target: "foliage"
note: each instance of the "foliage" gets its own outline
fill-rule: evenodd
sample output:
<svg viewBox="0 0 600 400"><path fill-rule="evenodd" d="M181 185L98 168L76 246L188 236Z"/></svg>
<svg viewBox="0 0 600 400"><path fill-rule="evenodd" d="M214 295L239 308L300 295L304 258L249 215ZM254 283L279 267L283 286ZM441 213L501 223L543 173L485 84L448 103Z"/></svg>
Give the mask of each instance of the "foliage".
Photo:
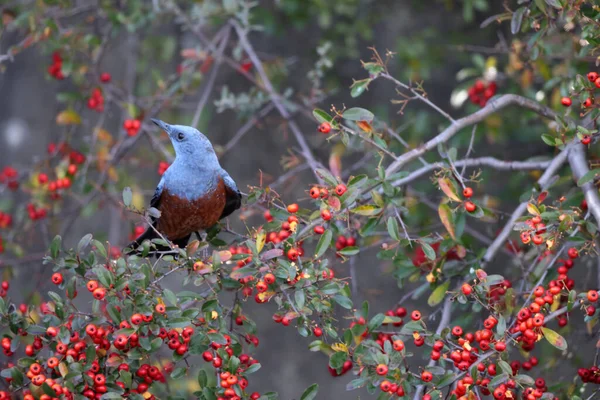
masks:
<svg viewBox="0 0 600 400"><path fill-rule="evenodd" d="M62 140L48 148L48 157L24 172L6 166L0 176L0 193L22 192L31 197L28 205L13 204L0 214L0 251L12 256L5 266L28 258L22 234L49 219L65 218L42 260L55 286L39 303L13 304L7 280L0 291L0 325L3 349L1 398L128 398L273 399L277 394L250 391L251 374L261 368L251 351L259 344L260 328L244 310L248 300L278 305L273 321L294 326L299 336L311 339L308 350L326 355L331 377L354 374L346 389L362 389L381 398L568 398L593 393L600 377L597 366L579 365L579 377L554 384L532 374L550 357L564 357L577 338L568 325L580 320L592 326L597 323L598 288L573 278L572 267L583 268L596 253L600 200L595 182L598 171L586 161L597 139L599 76L590 66L600 49L600 10L592 1L552 0L519 1L484 21L484 27L496 22L511 33L511 41L494 48L462 47L474 55L459 73L450 105L464 109L463 118L455 118L431 100L423 82L411 80L431 76L427 63L409 63L408 84L394 76L395 61L430 57L424 43L400 53L373 51L345 95L359 100L378 84L395 88L394 107L416 122L406 136L420 144L407 143L373 108L317 104L328 91L323 82L336 59L337 42L355 48L356 34L368 37L369 19L360 20L358 30L347 21L361 11L361 1L313 2L330 41L318 46L308 80L311 93L295 93L284 61L262 62L250 38L268 24L266 9L243 1L163 2L131 1L119 8L107 1L70 7L72 2L55 0L3 11L3 27L18 28L25 38L0 59L5 64L36 43L49 56L48 78L71 82L56 96L63 105L55 121L66 130ZM122 252L115 245L87 234L74 246L61 241L71 224L100 205L96 198L101 195L148 222L159 210L144 210L144 199L121 163L142 137L149 137L159 154L156 161L173 158L161 139L153 138L149 118L171 112L199 88L210 91L221 66L229 67L249 82L247 93L235 93L225 87L215 104L219 112L234 110L248 122L277 111L301 152L281 159L291 175L307 167L314 174L305 182L306 198L290 199L262 181L249 188L243 211L265 219L238 232L220 224L210 229L204 241L194 240L181 250L163 238L144 243L142 256ZM177 52L175 39L144 42L134 73L149 77L133 87L116 82L99 65L108 40L115 32L146 33L157 21L171 18L197 40L197 47L180 49L182 64L174 72L150 60L171 60ZM388 310L372 310L368 302L355 304L354 276L335 276L334 266L375 250L377 262L386 265L404 296ZM489 171L514 171L509 184L523 192L515 209L506 214L486 194L482 182L495 180ZM497 159L480 138L500 142L505 134L533 144L525 161ZM328 168L319 161L293 114L307 115L325 137L331 151ZM302 1L281 1L274 7L299 26L313 18L315 10L302 8ZM120 110L124 129L113 134L104 126L108 108ZM484 1L463 1L464 19L489 9ZM173 250L156 260L148 256L153 246L169 246ZM407 310L403 304L409 298L426 300L427 308ZM202 95L191 124L197 127L207 98ZM69 140L74 130L91 139L79 147ZM66 216L65 198L78 199L77 211ZM318 398L317 384L307 387L300 399ZM492 261L501 253L509 259L497 274ZM180 378L193 377L198 384L190 391ZM165 283L176 278L182 290L170 290ZM99 23L62 23L69 17ZM203 31L204 26L216 28L211 39ZM488 226L501 227L490 239ZM472 157L475 147L487 156ZM206 364L195 368L200 356ZM162 160L160 174L169 166Z"/></svg>

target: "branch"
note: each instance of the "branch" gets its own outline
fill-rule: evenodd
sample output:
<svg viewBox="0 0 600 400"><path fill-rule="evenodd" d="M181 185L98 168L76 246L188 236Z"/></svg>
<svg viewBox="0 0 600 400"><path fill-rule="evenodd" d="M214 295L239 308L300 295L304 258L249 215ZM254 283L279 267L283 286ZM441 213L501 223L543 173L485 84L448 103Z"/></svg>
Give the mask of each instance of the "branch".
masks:
<svg viewBox="0 0 600 400"><path fill-rule="evenodd" d="M461 160L454 162L455 167L468 167L487 166L499 170L504 170L508 171L513 170L532 170L545 169L550 165L551 161L504 161L491 157L480 157L482 158L477 158ZM422 167L419 169L414 171L404 178L398 180L392 183L395 186L400 186L411 182L432 171L432 170L445 168L448 166L443 162L436 162Z"/></svg>
<svg viewBox="0 0 600 400"><path fill-rule="evenodd" d="M434 149L440 144L446 142L459 132L463 128L479 123L489 116L506 107L512 105L517 105L531 110L542 116L553 120L557 115L553 110L534 101L521 96L509 94L503 95L491 101L484 107L478 111L465 117L453 121L449 127L433 138L421 146L406 153L401 156L386 169L386 176L389 176L406 164L430 150ZM402 83L402 87L407 86Z"/></svg>
<svg viewBox="0 0 600 400"><path fill-rule="evenodd" d="M583 143L577 143L572 146L569 153L568 160L572 170L577 180L581 179L589 170ZM598 194L598 190L595 186L593 180L581 185L581 188L585 196L585 199L588 205L588 209L594 217L598 226L600 226L600 198Z"/></svg>
<svg viewBox="0 0 600 400"><path fill-rule="evenodd" d="M523 214L527 208L528 201L524 201L517 207L501 231L493 242L488 248L482 259L482 267L492 260L512 231L513 227L516 222ZM542 176L538 179L537 184L540 191L544 191L554 180L552 179L555 174L566 161L570 150L571 145L567 145L567 147L558 154L552 161Z"/></svg>
<svg viewBox="0 0 600 400"><path fill-rule="evenodd" d="M224 36L215 55L216 61L215 65L212 66L205 88L201 96L195 111L191 124L192 127L196 127L199 121L202 111L204 108L214 85L222 60L222 56L229 40L230 32L229 26L225 25L215 36L214 40L215 40L224 33Z"/></svg>
<svg viewBox="0 0 600 400"><path fill-rule="evenodd" d="M315 159L310 148L307 143L300 129L296 123L292 118L288 110L283 104L283 100L279 94L275 90L259 58L247 38L247 34L239 24L235 21L230 21L234 27L239 38L242 46L255 67L261 79L263 85L270 97L272 102L283 118L287 120L288 124L300 147L303 155L311 167L319 183L323 183L322 178L316 174L315 170L319 168L319 164Z"/></svg>

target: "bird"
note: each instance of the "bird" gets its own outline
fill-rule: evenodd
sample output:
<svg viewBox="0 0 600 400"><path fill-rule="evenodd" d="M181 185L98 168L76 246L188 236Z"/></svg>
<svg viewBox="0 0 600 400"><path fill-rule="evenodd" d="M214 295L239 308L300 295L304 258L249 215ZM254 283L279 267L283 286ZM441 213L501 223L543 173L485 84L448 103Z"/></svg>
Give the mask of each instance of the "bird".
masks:
<svg viewBox="0 0 600 400"><path fill-rule="evenodd" d="M138 247L146 240L164 237L180 248L185 248L192 234L207 230L220 220L228 216L241 207L242 196L234 180L221 166L211 143L205 135L193 127L180 125L171 125L157 119L150 120L167 133L175 151L175 159L163 174L161 179L150 202L150 206L160 211L160 216L151 218L151 224L144 233L125 247L136 251L139 255ZM172 250L164 246L158 245L154 253Z"/></svg>

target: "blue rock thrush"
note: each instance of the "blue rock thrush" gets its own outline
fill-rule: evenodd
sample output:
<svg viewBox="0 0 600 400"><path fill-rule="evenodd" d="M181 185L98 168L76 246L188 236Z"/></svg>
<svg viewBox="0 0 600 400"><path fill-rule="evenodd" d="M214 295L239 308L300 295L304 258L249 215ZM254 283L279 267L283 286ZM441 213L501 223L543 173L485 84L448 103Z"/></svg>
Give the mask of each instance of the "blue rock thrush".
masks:
<svg viewBox="0 0 600 400"><path fill-rule="evenodd" d="M220 165L212 145L205 136L192 126L171 125L156 119L151 120L167 133L173 145L176 155L175 161L164 173L149 204L160 211L160 217L152 219L152 225L139 237L126 247L136 249L143 241L160 237L156 231L181 248L185 247L192 233L208 229L220 220L230 215L241 206L241 195L233 179ZM162 246L157 246L158 251L170 250Z"/></svg>

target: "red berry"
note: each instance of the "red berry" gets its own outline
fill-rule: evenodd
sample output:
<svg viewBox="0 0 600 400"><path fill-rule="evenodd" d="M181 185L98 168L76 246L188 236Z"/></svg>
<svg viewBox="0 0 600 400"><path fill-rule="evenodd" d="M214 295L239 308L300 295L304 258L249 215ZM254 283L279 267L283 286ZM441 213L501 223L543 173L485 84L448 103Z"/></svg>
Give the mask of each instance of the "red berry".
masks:
<svg viewBox="0 0 600 400"><path fill-rule="evenodd" d="M313 333L315 337L319 337L322 336L322 332L323 333L321 328L320 327L316 327L313 329Z"/></svg>
<svg viewBox="0 0 600 400"><path fill-rule="evenodd" d="M109 73L105 72L101 74L100 77L101 82L106 83L110 82L111 80L111 75Z"/></svg>
<svg viewBox="0 0 600 400"><path fill-rule="evenodd" d="M583 103L583 107L586 108L590 107L592 104L592 100L591 98L587 98Z"/></svg>
<svg viewBox="0 0 600 400"><path fill-rule="evenodd" d="M331 126L328 122L324 122L320 124L318 128L318 131L325 134L329 133L331 130Z"/></svg>
<svg viewBox="0 0 600 400"><path fill-rule="evenodd" d="M207 350L202 355L203 359L207 362L209 362L213 361L214 357L212 353L211 352Z"/></svg>
<svg viewBox="0 0 600 400"><path fill-rule="evenodd" d="M296 213L299 209L299 207L297 203L294 203L287 206L287 211L290 213Z"/></svg>
<svg viewBox="0 0 600 400"><path fill-rule="evenodd" d="M346 192L347 188L344 184L338 184L335 189L336 194L339 196L341 196Z"/></svg>
<svg viewBox="0 0 600 400"><path fill-rule="evenodd" d="M393 349L396 351L402 351L405 347L404 343L402 340L398 339L393 341Z"/></svg>
<svg viewBox="0 0 600 400"><path fill-rule="evenodd" d="M320 226L315 226L314 229L314 233L321 235L322 234L325 232L325 228L324 227L319 225Z"/></svg>
<svg viewBox="0 0 600 400"><path fill-rule="evenodd" d="M593 83L599 78L598 73L594 72L589 72L587 75L588 80Z"/></svg>
<svg viewBox="0 0 600 400"><path fill-rule="evenodd" d="M462 291L465 296L467 296L471 294L472 292L472 287L470 284L466 283L464 283L461 288Z"/></svg>
<svg viewBox="0 0 600 400"><path fill-rule="evenodd" d="M379 364L376 368L376 373L381 376L387 375L388 369L387 365L383 364Z"/></svg>
<svg viewBox="0 0 600 400"><path fill-rule="evenodd" d="M320 189L317 187L315 186L311 188L309 192L311 198L316 199L320 196Z"/></svg>
<svg viewBox="0 0 600 400"><path fill-rule="evenodd" d="M571 259L575 259L577 258L579 254L577 249L573 247L572 247L568 249L568 255Z"/></svg>
<svg viewBox="0 0 600 400"><path fill-rule="evenodd" d="M63 278L62 274L57 272L53 274L51 279L52 281L55 285L59 285L63 282Z"/></svg>
<svg viewBox="0 0 600 400"><path fill-rule="evenodd" d="M589 145L591 143L591 139L590 135L586 135L588 134L584 135L583 135L581 139L581 143L584 145Z"/></svg>
<svg viewBox="0 0 600 400"><path fill-rule="evenodd" d="M477 207L476 206L473 202L469 201L465 201L464 204L465 210L470 213L471 213L475 211Z"/></svg>
<svg viewBox="0 0 600 400"><path fill-rule="evenodd" d="M292 261L296 261L297 260L299 255L297 250L294 248L292 248L288 250L287 255L288 259Z"/></svg>
<svg viewBox="0 0 600 400"><path fill-rule="evenodd" d="M264 279L265 283L269 285L274 283L275 281L275 276L271 273L267 273L266 275L265 273Z"/></svg>
<svg viewBox="0 0 600 400"><path fill-rule="evenodd" d="M466 198L471 198L473 195L473 189L469 187L465 187L463 191L463 196Z"/></svg>
<svg viewBox="0 0 600 400"><path fill-rule="evenodd" d="M414 310L411 314L411 318L413 321L417 321L421 319L421 315L420 311L416 310Z"/></svg>
<svg viewBox="0 0 600 400"><path fill-rule="evenodd" d="M424 371L421 373L421 377L422 381L426 382L430 382L433 378L433 375L428 371Z"/></svg>
<svg viewBox="0 0 600 400"><path fill-rule="evenodd" d="M598 300L599 296L598 292L595 290L591 290L587 292L587 297L588 301L592 302L596 302Z"/></svg>
<svg viewBox="0 0 600 400"><path fill-rule="evenodd" d="M324 221L329 221L331 218L331 212L327 209L323 209L321 212L321 216Z"/></svg>
<svg viewBox="0 0 600 400"><path fill-rule="evenodd" d="M572 105L572 101L571 98L567 97L562 97L561 102L562 105L566 107L568 107Z"/></svg>

